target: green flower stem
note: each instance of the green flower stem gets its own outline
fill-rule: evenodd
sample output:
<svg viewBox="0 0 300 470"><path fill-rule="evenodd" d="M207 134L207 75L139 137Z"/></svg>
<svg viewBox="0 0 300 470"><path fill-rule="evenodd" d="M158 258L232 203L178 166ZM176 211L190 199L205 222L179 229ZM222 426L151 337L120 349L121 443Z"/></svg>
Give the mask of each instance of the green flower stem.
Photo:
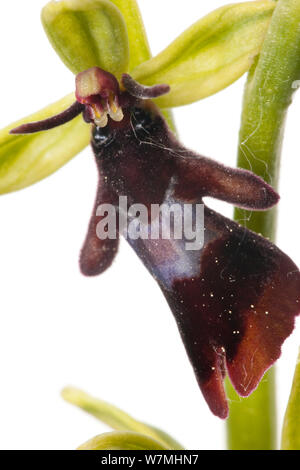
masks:
<svg viewBox="0 0 300 470"><path fill-rule="evenodd" d="M245 91L239 142L238 167L249 169L269 182L274 188L278 188L281 151L287 110L291 102L291 98L296 86L294 82L300 78L300 0L278 0L262 49L259 59L250 72ZM228 421L228 449L274 449L276 445L276 403L274 370L270 370L265 376L257 390L249 398L240 399L232 389L228 387L231 400L230 411L230 417ZM274 241L276 234L276 209L265 212L252 213L240 209L235 211L235 219L249 228Z"/></svg>
<svg viewBox="0 0 300 470"><path fill-rule="evenodd" d="M281 448L283 450L300 450L300 349L299 354L297 362L292 388L290 396L289 401L284 420Z"/></svg>
<svg viewBox="0 0 300 470"><path fill-rule="evenodd" d="M230 400L230 414L227 423L227 447L231 450L271 450L276 448L276 407L275 384L275 371L273 367L264 377L256 391L249 398L240 398L235 391L229 381L227 381L227 393Z"/></svg>

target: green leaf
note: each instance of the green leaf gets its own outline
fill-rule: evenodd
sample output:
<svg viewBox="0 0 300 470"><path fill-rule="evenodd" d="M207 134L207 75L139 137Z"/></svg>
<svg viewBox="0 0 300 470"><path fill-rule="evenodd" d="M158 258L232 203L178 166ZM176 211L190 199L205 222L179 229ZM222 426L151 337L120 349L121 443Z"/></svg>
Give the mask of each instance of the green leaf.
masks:
<svg viewBox="0 0 300 470"><path fill-rule="evenodd" d="M282 450L300 450L300 350L299 353L291 392L288 405L285 416L284 421L282 435L282 444L281 446Z"/></svg>
<svg viewBox="0 0 300 470"><path fill-rule="evenodd" d="M89 144L90 136L90 126L84 123L81 116L62 126L46 132L41 132L29 135L10 135L9 131L13 128L25 123L45 119L62 111L75 101L74 94L70 94L56 103L50 105L36 113L10 125L0 131L0 194L6 193L24 188L46 177L54 172L65 164L85 147Z"/></svg>
<svg viewBox="0 0 300 470"><path fill-rule="evenodd" d="M130 56L129 69L130 71L142 63L150 59L151 55L150 49L141 14L136 0L110 0L120 11L126 23L128 32Z"/></svg>
<svg viewBox="0 0 300 470"><path fill-rule="evenodd" d="M132 73L134 79L146 85L165 83L170 85L172 92L156 100L161 107L172 107L184 105L202 99L219 91L231 84L245 73L250 67L255 57L260 51L274 8L275 3L271 1L252 1L222 7L214 11L193 25L181 35L163 51L153 58L137 67Z"/></svg>
<svg viewBox="0 0 300 470"><path fill-rule="evenodd" d="M114 429L118 431L128 431L133 432L147 436L157 441L163 446L174 449L183 449L183 447L171 437L162 431L146 424L136 420L126 413L118 408L110 404L98 399L92 397L80 390L72 387L67 387L62 392L62 397L68 402L80 408Z"/></svg>
<svg viewBox="0 0 300 470"><path fill-rule="evenodd" d="M110 433L106 433L98 436L90 440L84 444L79 447L78 450L170 450L169 448L162 445L157 441L147 436L140 434L132 432L114 432Z"/></svg>
<svg viewBox="0 0 300 470"><path fill-rule="evenodd" d="M127 28L119 9L108 0L63 0L61 1L52 1L43 8L41 17L44 28L50 42L66 66L75 74L79 73L93 66L97 66L119 77L124 72L128 71L129 57L129 50Z"/></svg>

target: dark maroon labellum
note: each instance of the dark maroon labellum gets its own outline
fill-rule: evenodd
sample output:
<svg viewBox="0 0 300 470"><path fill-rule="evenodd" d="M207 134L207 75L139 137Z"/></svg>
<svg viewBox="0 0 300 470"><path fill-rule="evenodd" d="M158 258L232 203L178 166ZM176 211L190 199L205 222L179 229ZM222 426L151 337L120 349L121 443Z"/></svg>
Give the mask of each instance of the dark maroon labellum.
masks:
<svg viewBox="0 0 300 470"><path fill-rule="evenodd" d="M294 328L294 319L300 310L300 272L291 260L272 243L206 207L204 215L205 228L203 248L196 250L186 250L186 239L166 238L160 236L156 239L127 239L160 286L172 310L201 390L213 413L222 418L228 416L228 406L223 383L226 372L240 396L247 396L256 388L264 373L280 355L281 345ZM164 85L148 88L136 83L128 74L122 77L123 92L113 77L99 69L91 69L78 78L77 97L84 108L85 119L96 124L93 129L92 144L99 173L99 182L96 200L87 236L80 257L81 271L86 275L98 275L110 266L118 250L118 237L101 239L97 235L97 224L104 218L96 213L100 204L111 204L118 211L119 198L126 196L129 204L141 204L149 208L153 205L192 204L193 211L205 196L214 197L241 207L253 210L266 210L278 202L279 196L268 184L251 172L226 167L210 159L198 155L182 146L168 128L166 122L153 102L147 100L169 91ZM86 89L85 79L91 80L93 93ZM158 217L159 226L165 222L163 216ZM150 231L153 221L149 220L146 229Z"/></svg>
<svg viewBox="0 0 300 470"><path fill-rule="evenodd" d="M131 245L159 284L170 305L201 389L213 413L222 418L227 418L228 406L223 383L226 371L238 393L243 396L249 395L257 386L263 374L279 356L282 343L293 330L295 315L299 313L300 290L299 271L292 261L269 241L207 208L205 212L205 244L201 251L186 251L181 240L128 240ZM260 210L271 207L278 201L278 197L271 187L250 172L225 167L209 159L197 155L181 146L167 127L164 120L153 104L147 103L126 110L123 122L116 125L111 122L106 129L95 128L92 143L99 172L99 187L96 205L108 199L114 205L120 196L127 195L130 204L139 203L146 205L167 203L200 203L204 196L215 197L242 207ZM95 274L95 254L91 256L92 247L96 244L96 225L99 220L94 211L89 231L81 256L81 269L86 274ZM115 243L112 250L103 249L106 243L102 242L101 248L97 251L99 272L109 265L117 248ZM93 266L90 270L90 258Z"/></svg>

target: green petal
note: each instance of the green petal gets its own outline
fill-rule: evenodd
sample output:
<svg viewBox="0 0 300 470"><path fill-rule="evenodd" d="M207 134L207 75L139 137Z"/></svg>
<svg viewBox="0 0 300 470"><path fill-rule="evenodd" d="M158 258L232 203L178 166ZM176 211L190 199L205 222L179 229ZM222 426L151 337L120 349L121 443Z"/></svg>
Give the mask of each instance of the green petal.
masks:
<svg viewBox="0 0 300 470"><path fill-rule="evenodd" d="M97 66L119 77L124 72L128 71L129 57L129 50L127 28L119 9L108 0L64 0L60 1L52 1L43 8L41 17L43 25L49 40L57 53L68 68L75 74L79 73L93 66Z"/></svg>
<svg viewBox="0 0 300 470"><path fill-rule="evenodd" d="M282 450L300 450L300 350L299 354L294 377L293 383L288 405L285 416L284 420L282 436Z"/></svg>
<svg viewBox="0 0 300 470"><path fill-rule="evenodd" d="M155 57L137 67L132 73L134 79L146 85L165 83L171 85L171 92L165 96L158 99L157 103L162 107L171 107L183 105L194 102L213 94L228 86L244 74L250 67L261 48L274 8L274 1L253 1L225 6L214 11L196 23L183 33L169 46L162 52Z"/></svg>
<svg viewBox="0 0 300 470"><path fill-rule="evenodd" d="M150 49L141 14L136 0L110 0L121 12L127 26L129 42L130 56L129 70L132 70L142 63L150 59L151 55Z"/></svg>
<svg viewBox="0 0 300 470"><path fill-rule="evenodd" d="M56 128L49 131L26 135L10 135L9 131L13 128L27 122L31 122L45 119L58 113L65 109L76 100L73 93L32 115L12 124L4 129L0 131L0 194L18 190L34 183L46 177L54 172L66 163L89 144L90 136L90 126L84 123L81 115L65 125Z"/></svg>
<svg viewBox="0 0 300 470"><path fill-rule="evenodd" d="M62 397L68 402L80 408L106 424L113 429L119 431L128 431L133 432L147 436L157 441L163 446L174 449L184 449L180 444L167 434L160 430L136 420L126 413L118 408L110 404L98 399L92 397L80 390L72 387L67 387L62 392Z"/></svg>
<svg viewBox="0 0 300 470"><path fill-rule="evenodd" d="M84 444L79 447L78 450L170 450L170 448L162 446L160 443L149 437L144 435L132 432L114 432L110 433L106 433L98 436L90 440Z"/></svg>

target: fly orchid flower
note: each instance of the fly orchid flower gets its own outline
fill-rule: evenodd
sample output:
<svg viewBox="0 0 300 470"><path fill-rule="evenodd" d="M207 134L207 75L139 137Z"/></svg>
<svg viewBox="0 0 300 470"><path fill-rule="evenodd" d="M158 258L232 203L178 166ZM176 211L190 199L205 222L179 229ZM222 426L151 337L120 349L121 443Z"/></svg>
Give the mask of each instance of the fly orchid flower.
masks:
<svg viewBox="0 0 300 470"><path fill-rule="evenodd" d="M80 266L84 275L98 275L110 266L117 253L119 235L124 234L124 228L119 226L117 238L99 238L96 226L105 218L96 211L100 205L109 204L118 211L119 198L126 196L129 205L166 206L190 204L193 214L204 197L209 196L250 210L267 210L278 202L279 197L269 185L249 171L230 168L185 148L169 127L158 105L164 108L190 102L221 89L239 77L251 64L250 57L259 41L255 27L262 34L262 22L267 22L274 5L270 2L252 2L224 7L196 24L156 58L137 64L135 54L128 61L125 54L110 53L101 52L101 40L97 46L102 55L81 45L86 37L87 24L91 23L91 34L95 34L96 12L101 24L97 34L107 39L107 31L119 36L117 51L126 50L123 15L129 17L123 1L90 0L83 2L74 1L50 2L44 11L43 21L52 44L76 75L76 101L65 109L52 116L48 112L32 122L24 121L10 130L15 139L34 138L33 133L41 139L41 132L51 128L50 146L57 148L56 129L65 129L67 139L76 138L77 129L91 128L91 144L95 155L99 176L97 195L86 239L80 257ZM202 249L192 250L186 249L187 236L179 239L173 234L168 238L163 237L160 230L157 238L128 238L129 242L159 285L172 310L201 390L212 412L223 419L228 416L228 405L223 383L226 372L240 396L248 396L257 386L264 373L280 355L281 345L293 330L295 317L300 311L300 274L294 263L271 242L206 207L204 213L204 243ZM230 65L221 53L217 69L224 71L223 76L208 83L209 71L203 72L203 59L208 42L196 52L194 48L195 37L205 30L214 42L221 17L223 22L220 34L226 38L232 61ZM239 32L245 35L244 26L249 27L249 16L253 27L248 42L244 41L245 57L235 51ZM146 234L166 223L161 213L154 219L143 221ZM25 186L50 173L38 161L36 174L26 178ZM131 52L137 46L130 28L128 36ZM184 53L182 47L190 43L190 53ZM139 40L144 36L139 22L138 36ZM137 12L135 4L131 2L131 15ZM103 23L109 11L110 24ZM71 41L67 34L72 34L76 40ZM79 124L80 113L84 122ZM135 21L141 21L136 14Z"/></svg>

